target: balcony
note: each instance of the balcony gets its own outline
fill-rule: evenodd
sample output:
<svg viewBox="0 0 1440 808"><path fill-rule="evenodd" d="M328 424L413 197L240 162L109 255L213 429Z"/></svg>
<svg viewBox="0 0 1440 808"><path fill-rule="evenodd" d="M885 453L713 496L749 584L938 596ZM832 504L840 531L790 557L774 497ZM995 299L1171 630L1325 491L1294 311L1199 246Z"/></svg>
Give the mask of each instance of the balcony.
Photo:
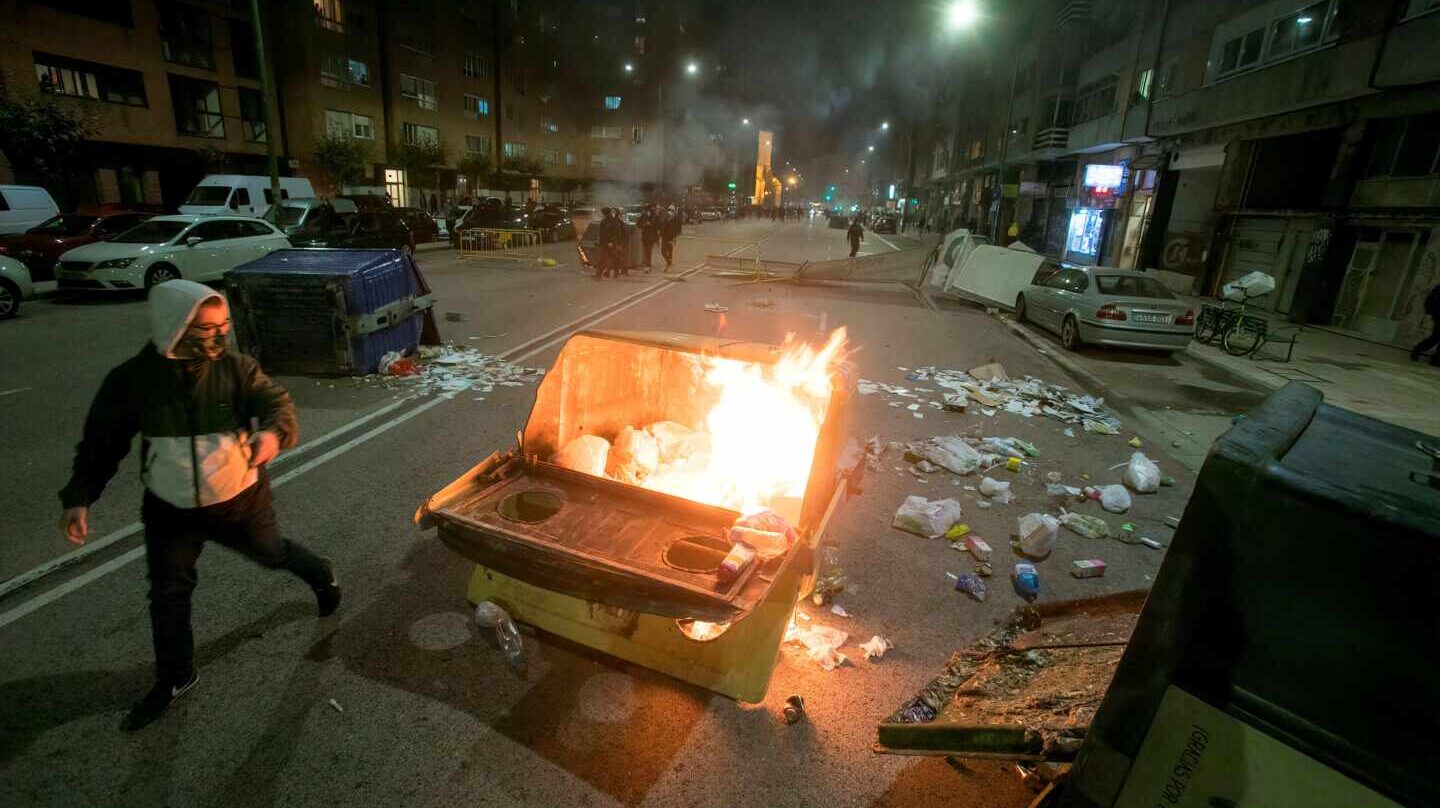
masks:
<svg viewBox="0 0 1440 808"><path fill-rule="evenodd" d="M1035 136L1032 145L1034 152L1032 156L1036 159L1054 159L1063 155L1068 151L1069 135L1070 131L1068 127L1050 127L1038 131Z"/></svg>

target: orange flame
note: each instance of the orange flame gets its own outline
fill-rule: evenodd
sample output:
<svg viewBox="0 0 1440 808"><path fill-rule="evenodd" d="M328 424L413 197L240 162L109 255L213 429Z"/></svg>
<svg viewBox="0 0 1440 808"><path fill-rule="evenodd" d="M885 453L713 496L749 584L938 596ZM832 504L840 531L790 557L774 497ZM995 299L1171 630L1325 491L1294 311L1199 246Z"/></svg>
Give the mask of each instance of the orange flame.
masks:
<svg viewBox="0 0 1440 808"><path fill-rule="evenodd" d="M770 508L796 525L813 458L830 399L832 366L843 358L846 336L843 327L833 332L824 346L818 349L787 335L779 360L771 366L715 357L702 357L704 384L718 392L718 401L706 415L703 429L709 432L709 451L662 467L640 484L644 487L750 514Z"/></svg>

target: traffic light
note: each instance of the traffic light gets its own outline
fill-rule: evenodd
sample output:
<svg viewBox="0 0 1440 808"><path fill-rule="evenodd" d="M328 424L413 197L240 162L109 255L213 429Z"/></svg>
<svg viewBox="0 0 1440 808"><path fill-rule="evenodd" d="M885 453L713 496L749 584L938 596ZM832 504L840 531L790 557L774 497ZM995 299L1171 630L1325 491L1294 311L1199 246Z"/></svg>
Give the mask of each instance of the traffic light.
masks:
<svg viewBox="0 0 1440 808"><path fill-rule="evenodd" d="M728 182L728 190L736 190L737 186L737 182Z"/></svg>

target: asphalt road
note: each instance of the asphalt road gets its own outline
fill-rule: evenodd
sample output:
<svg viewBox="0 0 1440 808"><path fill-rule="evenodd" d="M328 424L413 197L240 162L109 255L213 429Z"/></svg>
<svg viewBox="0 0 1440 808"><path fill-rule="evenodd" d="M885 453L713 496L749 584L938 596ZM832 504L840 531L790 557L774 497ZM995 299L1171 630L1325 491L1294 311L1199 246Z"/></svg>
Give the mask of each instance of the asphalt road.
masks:
<svg viewBox="0 0 1440 808"><path fill-rule="evenodd" d="M967 523L1001 550L1021 513L1048 508L1043 472L1114 481L1136 434L1179 485L1138 499L1129 516L1141 533L1167 540L1163 518L1181 513L1193 478L1142 416L1117 436L1067 435L1052 419L912 412L881 395L857 396L851 416L854 436L901 440L980 429L1033 441L1043 453L1016 483L1017 503L981 511L958 477L912 477L893 454L833 520L827 538L855 585L841 597L850 619L803 606L816 620L850 632L849 665L827 674L790 647L782 652L765 702L748 706L549 637L526 637L532 670L522 681L476 633L463 592L471 566L410 522L417 504L496 448L511 446L533 400L533 387L497 388L491 395L408 399L397 390L334 379L281 377L296 397L307 442L275 464L277 510L285 532L335 560L346 594L338 616L317 621L310 591L213 546L203 557L194 611L201 682L157 724L132 737L115 728L126 708L150 683L150 643L138 533L139 472L132 457L93 512L92 538L121 534L112 544L0 599L0 805L243 805L1021 806L1031 797L1007 766L873 754L874 725L936 674L952 652L988 631L1021 602L1005 583L1003 550L989 600L980 604L955 591L945 573L969 567L948 545L890 529L893 512L907 494L961 497ZM976 308L934 304L900 285L810 286L741 283L706 272L640 274L598 283L577 271L572 244L546 247L558 265L425 252L420 262L436 292L443 337L538 368L549 365L569 327L670 330L779 343L786 333L817 341L835 327L846 326L862 378L904 385L907 368L931 365L963 369L987 362L1077 388L1141 390L1154 406L1224 417L1224 402L1203 399L1140 362L1080 355L1076 380L1002 320ZM60 488L88 400L106 369L139 349L147 330L140 299L53 299L28 302L20 319L0 325L0 415L5 425L0 500L7 504L0 581L74 553L53 528ZM1147 587L1162 552L1064 533L1052 558L1040 564L1045 600ZM692 227L678 246L678 268L701 268L707 256L750 250L781 261L822 260L845 250L842 232L813 225L746 221ZM1105 579L1077 580L1064 573L1071 560L1094 556L1110 563ZM875 634L892 640L894 651L872 663L855 646ZM805 695L805 721L787 727L779 710L790 693ZM917 245L910 237L867 235L866 253ZM703 310L712 301L730 308L720 315Z"/></svg>

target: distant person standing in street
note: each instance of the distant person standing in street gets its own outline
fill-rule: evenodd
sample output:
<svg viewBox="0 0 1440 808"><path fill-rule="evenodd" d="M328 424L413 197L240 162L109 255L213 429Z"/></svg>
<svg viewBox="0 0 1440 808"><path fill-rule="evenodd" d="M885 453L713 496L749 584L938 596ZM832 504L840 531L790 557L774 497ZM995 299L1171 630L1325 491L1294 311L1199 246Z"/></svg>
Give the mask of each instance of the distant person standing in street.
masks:
<svg viewBox="0 0 1440 808"><path fill-rule="evenodd" d="M861 243L864 239L863 228L857 216L851 223L846 233L850 246L850 250L849 257L856 257Z"/></svg>
<svg viewBox="0 0 1440 808"><path fill-rule="evenodd" d="M1411 361L1418 361L1425 352L1440 346L1440 284L1436 284L1428 294L1424 303L1424 310L1431 319L1431 334L1423 339L1412 348L1410 355ZM1440 350L1431 356L1430 362L1431 366L1440 366Z"/></svg>
<svg viewBox="0 0 1440 808"><path fill-rule="evenodd" d="M647 273L654 267L652 259L654 246L660 237L660 225L658 209L653 205L648 205L639 219L639 226L641 231L644 261Z"/></svg>
<svg viewBox="0 0 1440 808"><path fill-rule="evenodd" d="M682 225L676 210L672 205L668 210L660 226L661 250L662 256L665 260L667 273L673 269L674 244L682 231Z"/></svg>
<svg viewBox="0 0 1440 808"><path fill-rule="evenodd" d="M597 280L606 276L618 276L621 268L621 246L625 236L623 224L618 215L618 210L607 206L603 211L603 217L599 227L600 259L596 276Z"/></svg>
<svg viewBox="0 0 1440 808"><path fill-rule="evenodd" d="M182 279L155 285L148 299L152 338L138 354L109 372L91 405L75 455L71 479L59 493L63 511L58 526L69 541L82 545L88 534L88 509L97 501L139 432L145 490L142 504L156 683L131 709L120 727L131 732L149 725L197 682L191 623L191 597L197 582L196 563L207 540L214 540L268 568L287 570L312 588L321 618L335 612L342 594L330 562L279 535L266 463L298 441L298 423L289 392L267 377L253 357L226 350L231 323L225 298L205 285Z"/></svg>

